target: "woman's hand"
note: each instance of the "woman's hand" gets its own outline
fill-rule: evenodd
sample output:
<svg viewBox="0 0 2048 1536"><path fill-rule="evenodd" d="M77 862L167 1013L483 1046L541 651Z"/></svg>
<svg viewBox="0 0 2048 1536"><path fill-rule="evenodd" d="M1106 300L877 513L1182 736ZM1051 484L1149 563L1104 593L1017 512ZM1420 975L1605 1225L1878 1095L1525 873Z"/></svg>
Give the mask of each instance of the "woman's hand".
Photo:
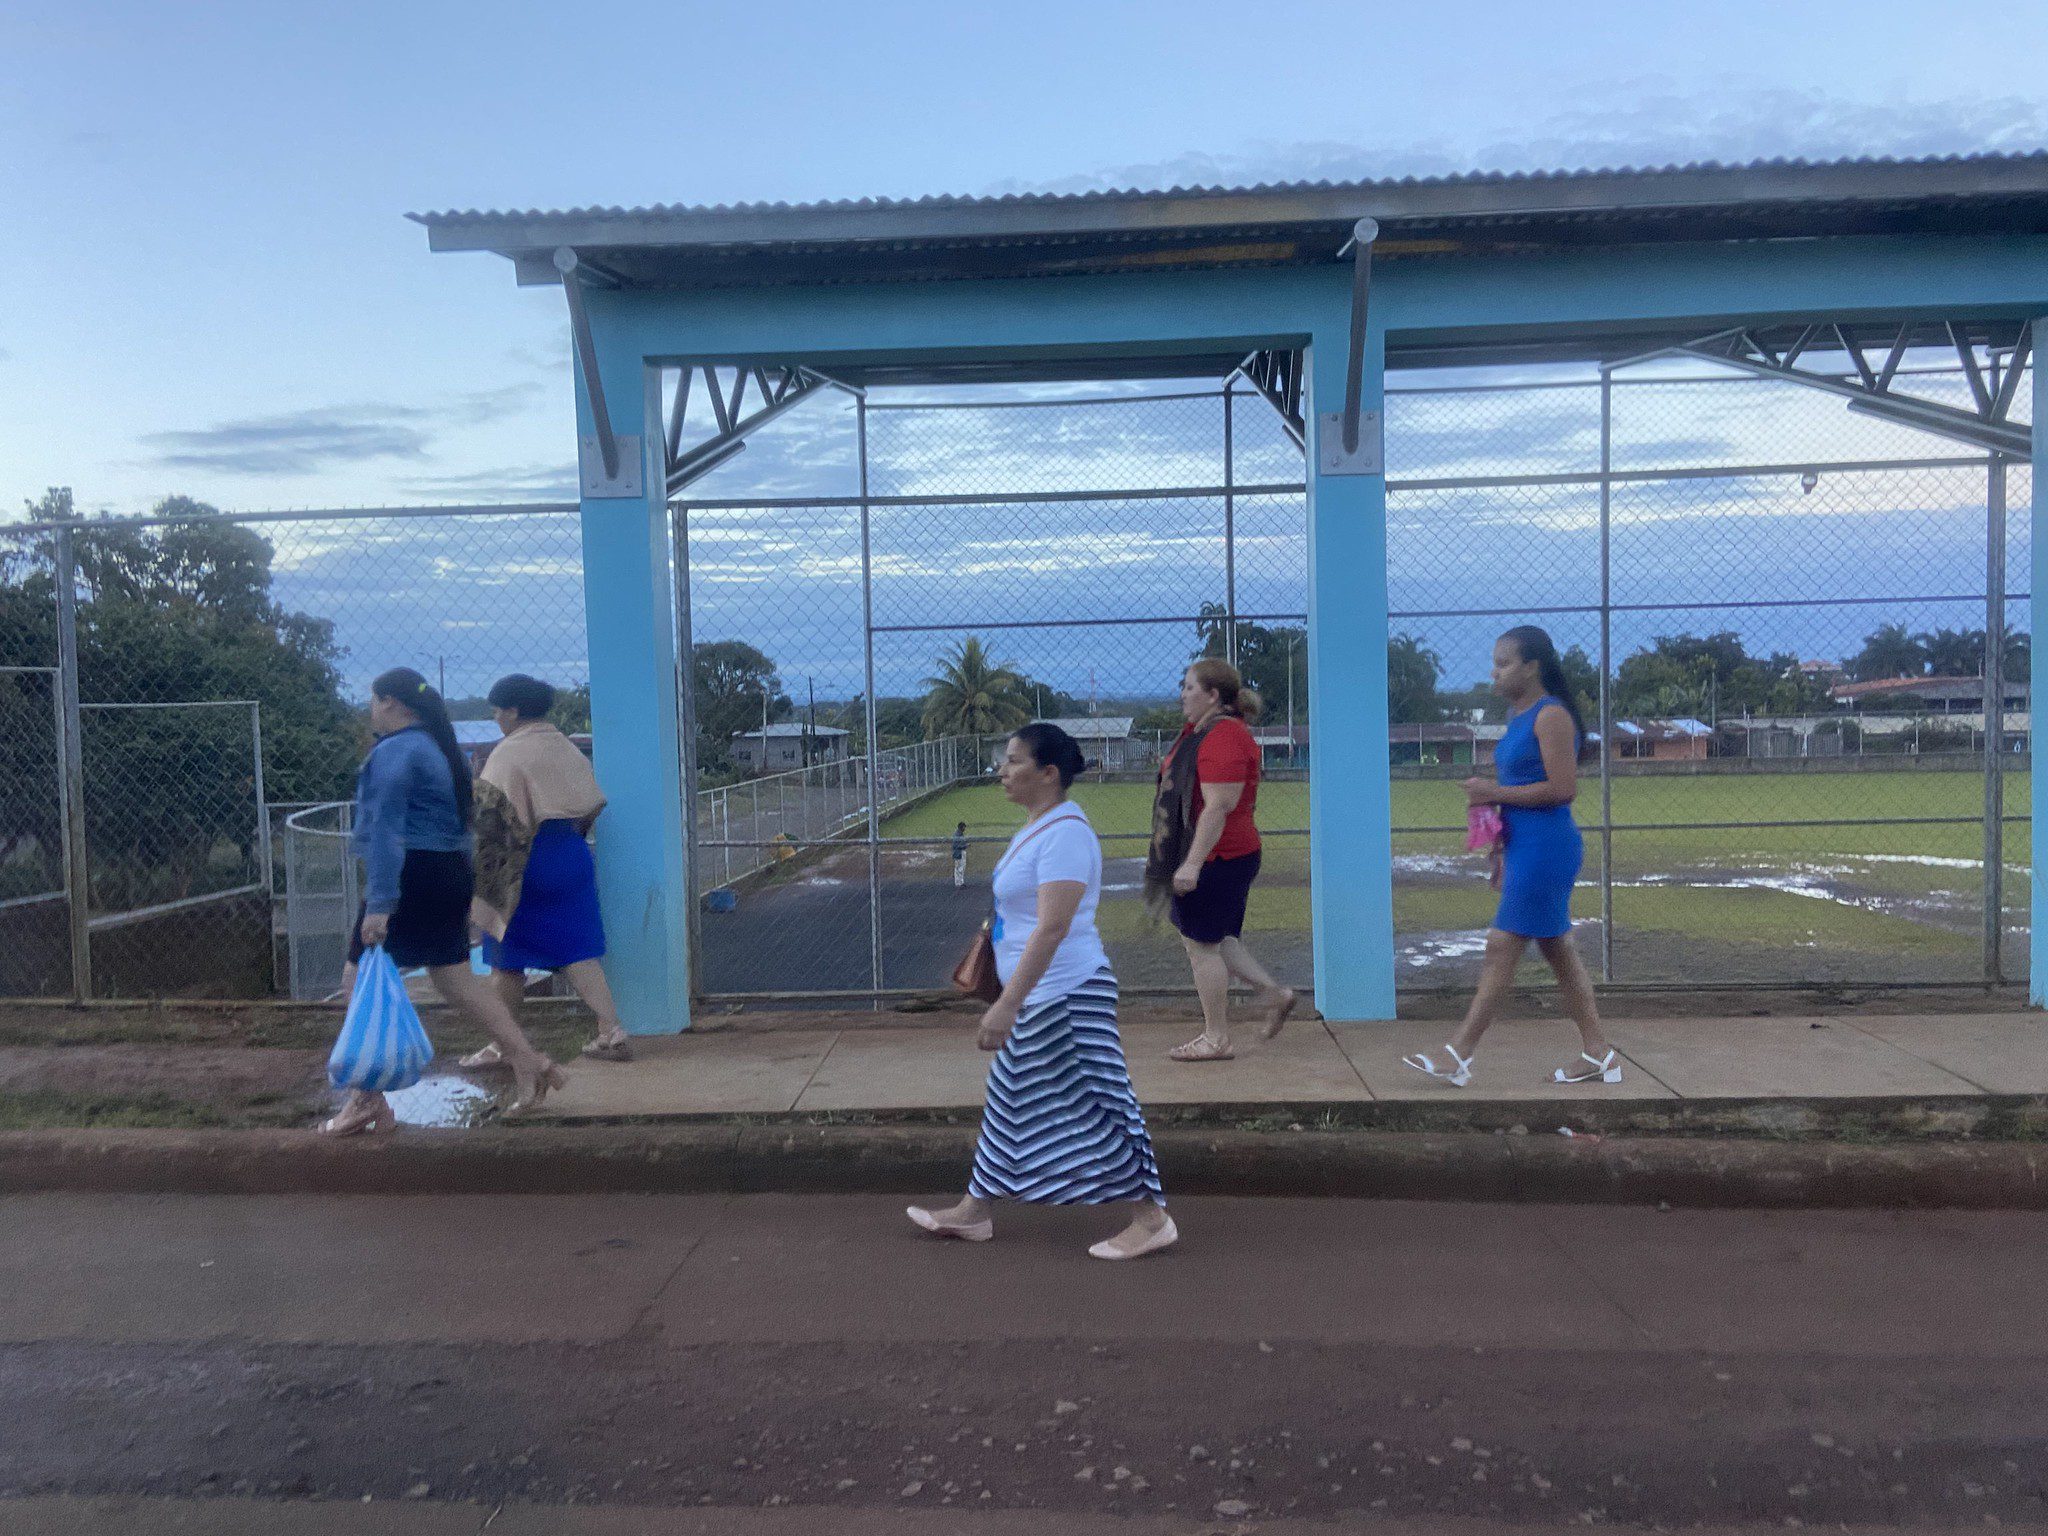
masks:
<svg viewBox="0 0 2048 1536"><path fill-rule="evenodd" d="M977 1035L977 1045L981 1050L993 1052L1000 1049L1019 1018L1017 1007L999 999L988 1007L981 1019Z"/></svg>
<svg viewBox="0 0 2048 1536"><path fill-rule="evenodd" d="M363 918L360 930L361 943L366 948L379 946L384 943L388 935L389 914L367 913Z"/></svg>
<svg viewBox="0 0 2048 1536"><path fill-rule="evenodd" d="M1497 803L1498 786L1495 782L1477 777L1466 780L1463 787L1467 797L1470 806L1482 806Z"/></svg>
<svg viewBox="0 0 2048 1536"><path fill-rule="evenodd" d="M1173 875L1171 885L1175 894L1185 896L1193 892L1199 883L1200 873L1199 865L1183 864Z"/></svg>

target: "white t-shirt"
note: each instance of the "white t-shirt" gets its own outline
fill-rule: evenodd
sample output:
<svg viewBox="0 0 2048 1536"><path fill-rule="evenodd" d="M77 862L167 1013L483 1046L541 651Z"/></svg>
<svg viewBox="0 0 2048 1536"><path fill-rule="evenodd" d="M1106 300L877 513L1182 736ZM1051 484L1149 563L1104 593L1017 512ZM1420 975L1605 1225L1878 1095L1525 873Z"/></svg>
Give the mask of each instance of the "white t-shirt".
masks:
<svg viewBox="0 0 2048 1536"><path fill-rule="evenodd" d="M1037 925L1038 887L1049 882L1072 881L1082 883L1085 890L1070 927L1045 973L1024 1002L1031 1009L1076 991L1108 962L1094 920L1100 897L1102 859L1099 839L1079 807L1066 802L1018 832L993 874L995 921L992 933L998 975L1006 984L1014 972Z"/></svg>

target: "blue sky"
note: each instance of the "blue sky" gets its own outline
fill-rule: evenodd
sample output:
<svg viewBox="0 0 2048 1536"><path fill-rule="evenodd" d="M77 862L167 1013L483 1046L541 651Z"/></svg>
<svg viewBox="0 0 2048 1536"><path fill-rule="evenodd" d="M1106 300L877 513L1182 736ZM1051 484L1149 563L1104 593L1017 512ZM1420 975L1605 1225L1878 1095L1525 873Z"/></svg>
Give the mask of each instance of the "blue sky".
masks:
<svg viewBox="0 0 2048 1536"><path fill-rule="evenodd" d="M2036 148L2048 144L2048 30L2011 4L1721 0L1717 4L1289 3L1037 4L1028 8L788 2L752 8L624 1L597 10L528 3L160 6L16 0L0 12L0 196L13 255L0 273L0 512L61 483L88 509L138 510L171 491L242 509L524 498L562 489L570 446L566 328L558 293L517 290L495 258L430 257L406 210L976 192L1747 158ZM734 495L827 456L833 427L818 424L724 472Z"/></svg>

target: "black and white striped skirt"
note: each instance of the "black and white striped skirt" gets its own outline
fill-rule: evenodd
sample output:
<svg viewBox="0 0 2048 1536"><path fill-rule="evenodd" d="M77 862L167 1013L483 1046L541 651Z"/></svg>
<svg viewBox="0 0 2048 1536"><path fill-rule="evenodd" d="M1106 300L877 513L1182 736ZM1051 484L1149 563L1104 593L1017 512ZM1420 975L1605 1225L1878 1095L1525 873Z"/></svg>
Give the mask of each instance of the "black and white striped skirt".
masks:
<svg viewBox="0 0 2048 1536"><path fill-rule="evenodd" d="M969 1191L976 1198L1052 1204L1091 1204L1143 1200L1165 1204L1153 1150L1130 1079L1117 1027L1118 990L1114 974L1106 967L1075 991L1024 1014L996 1056L988 1077L986 1102Z"/></svg>

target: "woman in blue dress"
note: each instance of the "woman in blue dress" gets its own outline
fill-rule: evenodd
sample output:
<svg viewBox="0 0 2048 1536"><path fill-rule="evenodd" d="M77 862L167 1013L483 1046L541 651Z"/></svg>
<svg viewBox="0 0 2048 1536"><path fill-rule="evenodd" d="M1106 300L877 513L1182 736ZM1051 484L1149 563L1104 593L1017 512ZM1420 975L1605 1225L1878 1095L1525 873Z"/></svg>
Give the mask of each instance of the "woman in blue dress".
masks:
<svg viewBox="0 0 2048 1536"><path fill-rule="evenodd" d="M1464 785L1470 805L1499 807L1505 832L1493 849L1493 881L1502 896L1487 942L1480 981L1463 1023L1445 1047L1442 1061L1426 1053L1403 1058L1409 1067L1460 1087L1467 1085L1479 1043L1513 984L1516 967L1532 941L1556 974L1562 1005L1581 1031L1581 1058L1553 1072L1553 1083L1621 1082L1620 1058L1604 1035L1589 974L1571 939L1570 897L1583 861L1582 839L1572 811L1585 730L1554 643L1543 629L1524 625L1502 635L1493 650L1492 686L1508 705L1508 724L1495 753L1496 782L1474 777Z"/></svg>

